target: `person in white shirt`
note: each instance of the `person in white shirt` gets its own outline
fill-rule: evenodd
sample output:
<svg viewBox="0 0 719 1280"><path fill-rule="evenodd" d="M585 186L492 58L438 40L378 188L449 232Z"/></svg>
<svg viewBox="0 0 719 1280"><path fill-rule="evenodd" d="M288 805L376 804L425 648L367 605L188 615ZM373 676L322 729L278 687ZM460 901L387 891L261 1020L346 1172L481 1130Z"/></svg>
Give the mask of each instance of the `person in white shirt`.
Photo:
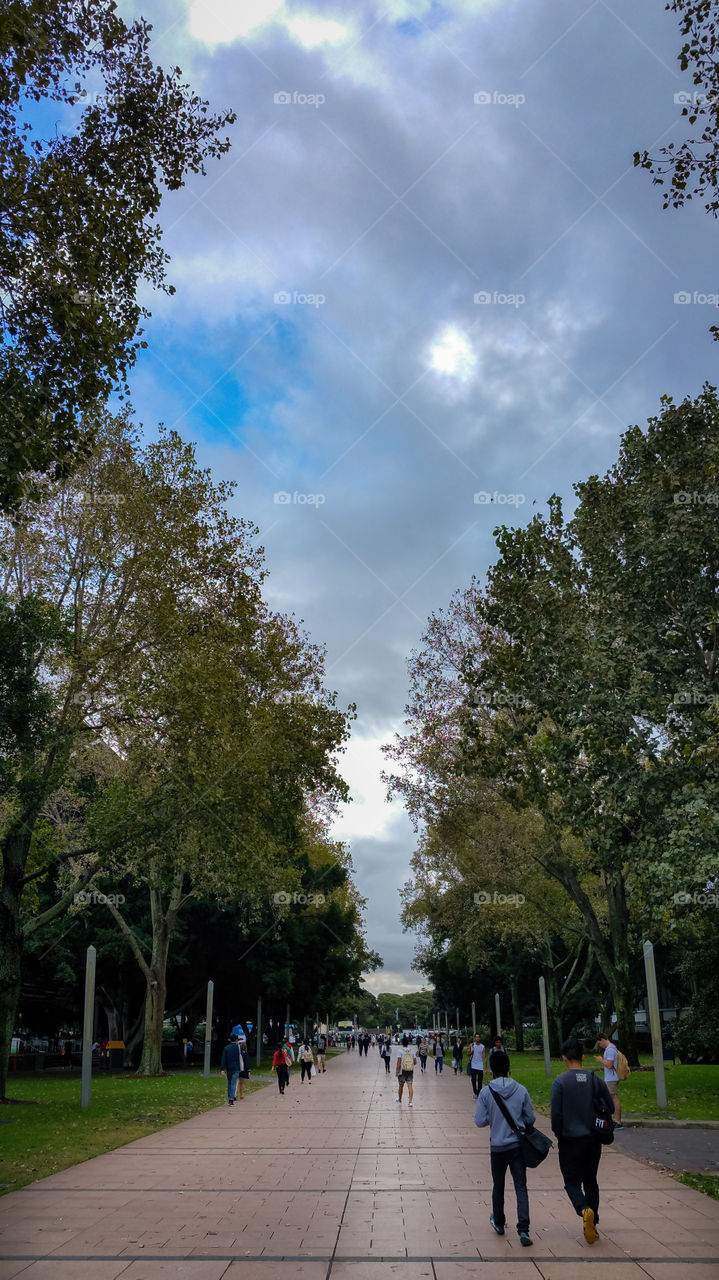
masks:
<svg viewBox="0 0 719 1280"><path fill-rule="evenodd" d="M485 1068L485 1047L481 1040L479 1033L475 1033L470 1049L469 1068L471 1075L473 1092L475 1097L478 1097L483 1085L483 1076Z"/></svg>
<svg viewBox="0 0 719 1280"><path fill-rule="evenodd" d="M413 1086L414 1070L417 1060L417 1052L416 1047L410 1044L409 1039L405 1036L401 1044L398 1048L396 1062L396 1074L398 1081L398 1095L396 1100L401 1104L404 1084L408 1085L409 1107L413 1107ZM409 1066L410 1058L412 1062L411 1070Z"/></svg>
<svg viewBox="0 0 719 1280"><path fill-rule="evenodd" d="M598 1043L602 1051L602 1055L595 1055L595 1060L603 1064L604 1072L604 1081L613 1100L615 1127L623 1127L621 1121L621 1105L618 1093L618 1074L617 1070L618 1050L605 1032L598 1037Z"/></svg>

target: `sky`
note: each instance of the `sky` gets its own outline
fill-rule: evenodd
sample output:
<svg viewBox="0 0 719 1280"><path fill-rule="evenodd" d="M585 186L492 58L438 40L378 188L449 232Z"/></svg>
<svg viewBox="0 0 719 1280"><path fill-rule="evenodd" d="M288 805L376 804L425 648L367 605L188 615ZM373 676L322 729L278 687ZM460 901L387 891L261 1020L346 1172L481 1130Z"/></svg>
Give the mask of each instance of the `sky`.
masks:
<svg viewBox="0 0 719 1280"><path fill-rule="evenodd" d="M427 618L494 560L494 525L524 523L557 492L571 511L573 483L612 466L622 431L658 412L663 393L681 399L716 379L718 349L709 338L719 292L716 225L700 203L666 213L649 174L633 168L633 153L685 138L681 101L696 90L675 59L682 40L662 1L458 0L453 3L298 0L122 0L123 16L144 15L154 25L153 56L163 66L177 65L214 108L235 110L231 152L162 203L161 218L175 296L142 295L152 314L131 384L134 405L148 432L161 420L197 443L198 461L237 484L233 509L258 524L270 574L266 590L273 606L302 618L313 639L327 647L327 683L359 710L342 768L354 794L335 830L351 847L357 885L367 900L367 937L386 965L366 983L371 990L416 990L424 980L410 969L415 939L401 931L399 889L408 877L415 835L400 804L385 802L380 746L401 728L408 691L407 656L420 642Z"/></svg>

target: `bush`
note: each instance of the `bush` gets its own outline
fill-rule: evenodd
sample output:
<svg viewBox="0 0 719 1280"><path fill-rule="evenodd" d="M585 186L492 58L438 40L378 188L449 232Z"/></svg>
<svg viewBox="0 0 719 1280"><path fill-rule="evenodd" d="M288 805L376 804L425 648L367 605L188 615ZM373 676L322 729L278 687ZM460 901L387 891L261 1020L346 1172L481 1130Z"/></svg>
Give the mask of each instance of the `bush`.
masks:
<svg viewBox="0 0 719 1280"><path fill-rule="evenodd" d="M719 1064L719 1020L717 1016L716 999L707 991L694 997L689 1009L681 1015L673 1037L674 1048L683 1063L696 1063Z"/></svg>

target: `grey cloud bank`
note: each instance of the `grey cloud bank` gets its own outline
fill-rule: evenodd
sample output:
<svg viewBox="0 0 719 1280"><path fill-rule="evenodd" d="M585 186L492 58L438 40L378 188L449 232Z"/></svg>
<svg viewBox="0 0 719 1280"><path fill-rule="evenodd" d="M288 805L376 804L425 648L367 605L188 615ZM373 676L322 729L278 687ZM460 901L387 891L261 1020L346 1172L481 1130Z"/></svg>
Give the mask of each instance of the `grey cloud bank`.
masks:
<svg viewBox="0 0 719 1280"><path fill-rule="evenodd" d="M154 300L148 350L134 376L134 401L149 430L160 417L196 440L202 461L238 481L236 508L260 524L274 602L304 618L314 638L327 642L330 682L359 706L358 736L374 740L400 724L406 693L405 657L419 641L425 618L492 560L494 524L525 521L556 491L571 505L572 482L612 464L621 430L657 411L661 393L684 397L715 376L716 351L706 331L715 318L710 306L675 304L675 293L715 293L716 227L699 206L664 214L648 176L631 168L634 150L684 136L676 94L691 87L677 69L677 21L658 3L616 12L609 4L535 3L429 6L274 8L276 20L229 42L202 43L197 11L149 1L143 9L156 26L158 59L177 62L215 104L237 109L233 151L207 175L166 201L162 214L176 297ZM352 840L358 885L369 900L368 939L410 983L411 940L400 933L397 888L406 877L413 836L398 809L391 841L377 800L377 835ZM221 8L208 2L206 33L222 34ZM276 503L276 493L321 495L322 501ZM321 304L274 302L276 294L324 299ZM344 22L354 29L350 40L337 35ZM512 294L522 305L495 302Z"/></svg>

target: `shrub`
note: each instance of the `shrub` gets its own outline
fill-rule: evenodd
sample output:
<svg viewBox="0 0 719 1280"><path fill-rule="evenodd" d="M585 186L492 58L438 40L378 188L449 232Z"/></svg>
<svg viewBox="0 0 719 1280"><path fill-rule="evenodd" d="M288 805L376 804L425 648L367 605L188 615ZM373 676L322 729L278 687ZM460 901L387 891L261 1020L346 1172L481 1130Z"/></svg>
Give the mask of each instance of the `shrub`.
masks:
<svg viewBox="0 0 719 1280"><path fill-rule="evenodd" d="M719 1020L717 1016L716 999L706 991L695 996L689 1008L681 1016L674 1032L673 1041L675 1049L683 1063L700 1063L719 1064Z"/></svg>

